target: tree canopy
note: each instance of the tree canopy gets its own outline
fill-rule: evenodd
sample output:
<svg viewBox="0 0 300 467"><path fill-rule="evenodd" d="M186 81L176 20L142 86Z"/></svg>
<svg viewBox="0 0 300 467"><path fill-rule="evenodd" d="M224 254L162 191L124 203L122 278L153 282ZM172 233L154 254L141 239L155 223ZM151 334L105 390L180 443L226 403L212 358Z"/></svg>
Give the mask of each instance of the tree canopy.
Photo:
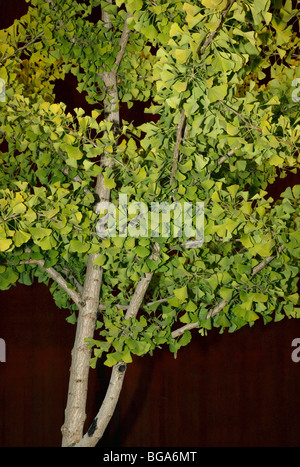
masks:
<svg viewBox="0 0 300 467"><path fill-rule="evenodd" d="M299 52L299 11L291 0L204 0L200 1L160 0L73 1L69 0L30 0L27 14L0 33L0 77L5 86L5 98L0 101L0 139L3 144L0 157L0 287L3 291L18 282L29 285L36 279L49 286L58 307L71 310L67 321L76 322L88 258L93 258L94 266L103 273L95 337L89 336L93 367L102 356L107 366L132 362L132 355L142 356L165 344L174 354L191 341L193 327L203 335L213 328L233 332L260 319L266 323L299 316L297 282L300 249L299 216L300 185L288 187L276 201L268 195L268 186L299 168L300 137L298 91L300 79ZM100 201L95 186L100 177L119 216L119 194L126 194L130 202L143 202L149 206L154 202L204 203L204 243L188 249L186 236L120 236L101 238L97 233L98 214L94 205ZM65 103L56 101L55 81L66 79L69 73L78 80L77 89L93 107L91 114L78 107L68 112ZM134 106L140 102L156 117L139 126L123 120L120 108ZM142 276L149 279L138 313L126 313ZM99 21L92 20L92 12L99 7L105 13Z"/></svg>

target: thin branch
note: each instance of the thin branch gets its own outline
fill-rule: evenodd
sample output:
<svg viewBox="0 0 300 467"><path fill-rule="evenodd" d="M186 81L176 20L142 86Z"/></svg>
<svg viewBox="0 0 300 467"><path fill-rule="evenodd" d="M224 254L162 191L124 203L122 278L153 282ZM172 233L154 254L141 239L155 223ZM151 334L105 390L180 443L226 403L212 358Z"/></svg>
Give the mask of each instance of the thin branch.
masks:
<svg viewBox="0 0 300 467"><path fill-rule="evenodd" d="M181 336L185 331L194 329L199 328L200 324L199 321L194 323L190 323L183 326L172 332L172 337L175 338ZM206 319L212 318L220 313L223 308L229 304L231 300L223 300L207 314ZM275 258L278 256L272 255L266 258L253 268L251 275L253 276L260 272L267 265ZM278 249L278 255L286 248L282 245Z"/></svg>
<svg viewBox="0 0 300 467"><path fill-rule="evenodd" d="M262 129L259 128L249 122L238 112L234 109L232 108L222 101L219 100L218 103L220 104L228 110L235 115L241 120L242 120L247 127L252 129L262 134L263 133ZM300 147L294 144L289 141L282 139L274 135L273 135L279 143L280 142L281 142L297 149L299 149Z"/></svg>
<svg viewBox="0 0 300 467"><path fill-rule="evenodd" d="M156 304L165 303L171 298L175 296L171 296L166 298L161 299L146 303L144 306L150 306ZM128 310L129 306L130 305L126 305L116 304L118 305L114 305L120 310ZM99 309L100 311L104 311L107 309L106 305L99 304Z"/></svg>
<svg viewBox="0 0 300 467"><path fill-rule="evenodd" d="M183 136L183 132L186 118L184 109L182 109L179 122L177 127L176 142L173 155L173 162L170 179L170 185L172 185L174 181L175 173L177 169L179 156L179 151ZM202 55L211 44L215 35L223 25L225 19L235 0L230 0L228 6L222 11L221 15L221 19L218 26L215 30L210 33L205 42L201 48L198 54Z"/></svg>
<svg viewBox="0 0 300 467"><path fill-rule="evenodd" d="M145 273L145 277L141 278L137 286L125 316L125 320L126 319L132 318L136 316L139 310L147 290L153 276L153 272L149 273ZM151 259L158 261L159 248L159 244L155 242L154 251L152 255L151 254Z"/></svg>
<svg viewBox="0 0 300 467"><path fill-rule="evenodd" d="M28 42L28 43L23 46L16 49L12 54L7 57L4 56L0 62L1 63L15 55L17 53L25 49L42 37L45 34L44 31L43 31L34 38Z"/></svg>
<svg viewBox="0 0 300 467"><path fill-rule="evenodd" d="M61 274L52 267L48 268L44 268L44 260L36 260L30 259L32 260L25 260L20 262L19 264L29 264L33 265L35 264L41 267L59 286L64 290L77 306L80 310L81 308L81 301L80 294L73 290L69 288L67 283Z"/></svg>
<svg viewBox="0 0 300 467"><path fill-rule="evenodd" d="M194 322L196 323L190 323L183 326L172 332L172 337L175 338L181 336L185 331L190 330L197 328L199 328L200 324L199 322ZM207 314L206 319L212 318L213 317L219 314L224 307L229 303L229 300L223 300Z"/></svg>
<svg viewBox="0 0 300 467"><path fill-rule="evenodd" d="M238 112L232 108L227 105L227 104L222 101L219 100L218 103L219 103L235 115L239 117L238 118L244 122L246 126L259 132L262 133L262 130L259 128L255 126L249 122Z"/></svg>
<svg viewBox="0 0 300 467"><path fill-rule="evenodd" d="M222 163L226 161L228 157L232 156L236 150L240 149L238 147L234 149L232 149L228 152L226 156L222 156L218 161L218 166L222 165Z"/></svg>
<svg viewBox="0 0 300 467"><path fill-rule="evenodd" d="M18 213L17 214L13 214L7 217L2 220L0 220L0 224L3 223L4 223L10 220L11 219L15 218L21 215Z"/></svg>
<svg viewBox="0 0 300 467"><path fill-rule="evenodd" d="M132 16L128 13L125 21L119 45L120 49L116 58L115 64L114 65L114 69L117 70L121 62L125 52L129 37L130 31L128 27L128 19Z"/></svg>
<svg viewBox="0 0 300 467"><path fill-rule="evenodd" d="M273 256L269 256L262 261L257 266L253 268L252 272L252 276L256 275L259 272L268 264L277 256L275 255L271 255ZM282 244L278 249L278 253L281 253L284 249L285 248Z"/></svg>
<svg viewBox="0 0 300 467"><path fill-rule="evenodd" d="M66 274L67 278L74 282L74 284L76 287L79 293L82 294L83 290L83 287L77 279L72 273L69 269L65 268L63 268L64 273Z"/></svg>
<svg viewBox="0 0 300 467"><path fill-rule="evenodd" d="M202 55L210 45L212 42L215 35L219 30L223 24L225 19L235 0L230 0L230 1L227 7L223 10L221 14L221 18L220 22L218 26L215 30L210 33L200 50L200 54Z"/></svg>
<svg viewBox="0 0 300 467"><path fill-rule="evenodd" d="M177 128L176 141L173 157L173 162L170 179L170 184L171 186L174 182L175 173L177 169L179 156L180 145L182 140L183 132L185 121L186 118L184 109L182 109L178 126Z"/></svg>
<svg viewBox="0 0 300 467"><path fill-rule="evenodd" d="M145 306L150 306L156 304L164 303L168 302L169 299L174 297L174 295L171 296L166 298L165 298L150 302L146 303Z"/></svg>

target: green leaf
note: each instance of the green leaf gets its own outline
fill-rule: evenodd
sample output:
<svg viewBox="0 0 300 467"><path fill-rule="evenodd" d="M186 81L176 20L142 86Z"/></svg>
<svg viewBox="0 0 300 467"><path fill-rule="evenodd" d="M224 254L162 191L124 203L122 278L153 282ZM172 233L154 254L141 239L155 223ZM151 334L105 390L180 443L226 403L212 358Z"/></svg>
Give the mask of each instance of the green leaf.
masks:
<svg viewBox="0 0 300 467"><path fill-rule="evenodd" d="M175 51L175 55L176 61L180 64L185 64L191 52L187 49L176 49Z"/></svg>
<svg viewBox="0 0 300 467"><path fill-rule="evenodd" d="M66 318L66 321L71 324L76 324L77 319L76 316L75 312L73 312L70 316Z"/></svg>
<svg viewBox="0 0 300 467"><path fill-rule="evenodd" d="M230 300L232 296L233 290L225 287L222 287L219 292L221 297L225 300Z"/></svg>
<svg viewBox="0 0 300 467"><path fill-rule="evenodd" d="M228 85L226 84L221 84L223 85L218 85L211 88L208 88L207 92L207 96L210 103L213 103L217 101L222 100L226 97L228 89Z"/></svg>
<svg viewBox="0 0 300 467"><path fill-rule="evenodd" d="M12 244L12 240L10 239L5 239L7 238L1 239L0 237L0 251L5 251L9 249Z"/></svg>
<svg viewBox="0 0 300 467"><path fill-rule="evenodd" d="M208 164L210 158L204 157L201 155L196 154L194 157L195 157L195 170L196 168L197 172L201 172L204 167Z"/></svg>
<svg viewBox="0 0 300 467"><path fill-rule="evenodd" d="M111 189L112 189L116 187L116 183L115 180L111 179L109 179L105 178L104 181L104 185L105 183L106 188Z"/></svg>
<svg viewBox="0 0 300 467"><path fill-rule="evenodd" d="M258 302L267 302L268 300L268 295L258 292L253 294L253 301Z"/></svg>
<svg viewBox="0 0 300 467"><path fill-rule="evenodd" d="M181 338L180 338L178 342L180 346L185 346L191 342L192 336L190 331L185 331Z"/></svg>
<svg viewBox="0 0 300 467"><path fill-rule="evenodd" d="M174 289L174 294L177 299L181 302L183 302L188 298L188 294L187 287L185 286L182 287L177 289Z"/></svg>
<svg viewBox="0 0 300 467"><path fill-rule="evenodd" d="M103 254L102 254L98 256L94 259L94 264L98 266L103 266L107 260L106 256Z"/></svg>
<svg viewBox="0 0 300 467"><path fill-rule="evenodd" d="M249 322L253 322L259 319L259 315L252 310L248 310L245 315L245 320Z"/></svg>
<svg viewBox="0 0 300 467"><path fill-rule="evenodd" d="M74 146L67 144L65 144L64 148L66 151L68 155L69 159L76 160L81 160L83 156L83 154L79 148L79 147Z"/></svg>
<svg viewBox="0 0 300 467"><path fill-rule="evenodd" d="M70 242L70 247L71 251L77 252L80 253L84 253L88 251L90 247L90 245L88 244L75 239L72 239Z"/></svg>
<svg viewBox="0 0 300 467"><path fill-rule="evenodd" d="M19 247L23 244L28 242L31 237L32 236L28 233L23 231L16 231L14 237L14 242L17 247Z"/></svg>
<svg viewBox="0 0 300 467"><path fill-rule="evenodd" d="M142 246L137 246L135 249L135 251L136 255L142 258L144 258L148 256L149 256L150 252L151 251L147 248Z"/></svg>

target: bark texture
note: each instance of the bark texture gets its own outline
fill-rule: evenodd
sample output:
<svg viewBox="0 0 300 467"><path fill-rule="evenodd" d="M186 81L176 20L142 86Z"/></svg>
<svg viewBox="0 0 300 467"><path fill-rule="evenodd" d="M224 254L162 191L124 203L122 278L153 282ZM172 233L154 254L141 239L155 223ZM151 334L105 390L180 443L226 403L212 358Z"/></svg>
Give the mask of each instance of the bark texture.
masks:
<svg viewBox="0 0 300 467"><path fill-rule="evenodd" d="M81 296L81 301L78 314L76 334L74 346L71 354L72 356L67 404L65 412L65 420L62 429L62 447L77 446L94 446L103 433L113 413L118 400L124 377L126 365L118 365L113 368L112 375L107 394L99 412L88 432L83 436L84 425L86 418L86 405L91 353L85 340L94 336L96 319L99 306L103 269L94 265L94 260L99 255L89 255L84 287ZM116 58L115 64L111 71L105 72L99 75L103 82L106 93L104 104L105 118L114 124L116 130L119 126L120 122L117 80L117 70L126 48L129 33L126 20L120 42L120 49ZM95 191L99 198L99 202L110 201L110 190L105 186L103 174L98 175ZM102 167L113 167L113 158L108 154L104 154L101 161ZM111 27L109 15L103 11L102 20L107 28ZM97 421L101 420L99 427ZM96 432L98 436L92 436Z"/></svg>

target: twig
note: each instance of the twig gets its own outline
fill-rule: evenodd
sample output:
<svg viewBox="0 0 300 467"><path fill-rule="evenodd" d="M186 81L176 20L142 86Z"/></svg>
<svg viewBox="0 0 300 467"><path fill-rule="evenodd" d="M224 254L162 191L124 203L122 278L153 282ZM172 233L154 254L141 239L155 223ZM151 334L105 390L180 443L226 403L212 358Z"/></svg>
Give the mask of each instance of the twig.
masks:
<svg viewBox="0 0 300 467"><path fill-rule="evenodd" d="M218 103L219 103L226 108L231 112L237 116L238 116L238 118L244 122L246 126L259 132L262 133L262 130L259 128L253 125L249 122L238 112L232 108L227 105L227 104L222 101L219 100Z"/></svg>
<svg viewBox="0 0 300 467"><path fill-rule="evenodd" d="M257 266L253 268L252 272L252 276L253 276L259 272L268 264L277 256L275 255L273 255L266 258L262 261ZM281 253L284 249L285 248L282 244L278 249L278 253Z"/></svg>
<svg viewBox="0 0 300 467"><path fill-rule="evenodd" d="M37 265L41 267L61 288L65 291L77 306L80 310L81 306L81 303L80 294L73 290L69 288L67 283L61 274L52 267L48 268L44 268L44 260L36 260L30 259L32 260L25 260L20 262L19 264L26 264Z"/></svg>
<svg viewBox="0 0 300 467"><path fill-rule="evenodd" d="M175 296L171 296L166 298L165 298L150 302L149 302L144 305L145 307L154 305L155 304L165 303L171 298ZM117 304L113 306L115 306L120 310L128 310L129 306L130 305L125 305ZM104 311L107 309L106 305L99 304L99 309L100 311Z"/></svg>
<svg viewBox="0 0 300 467"><path fill-rule="evenodd" d="M224 163L226 159L227 161L227 158L233 155L235 151L239 149L238 147L233 150L232 148L229 152L228 152L226 156L222 156L218 161L218 166L222 165L223 161Z"/></svg>
<svg viewBox="0 0 300 467"><path fill-rule="evenodd" d="M179 154L180 145L182 140L183 130L185 122L185 118L186 118L184 109L182 109L178 126L177 128L176 141L173 157L173 163L171 172L170 183L171 186L174 182L175 173L177 169Z"/></svg>
<svg viewBox="0 0 300 467"><path fill-rule="evenodd" d="M174 338L178 337L184 333L185 331L194 329L199 328L200 324L198 321L194 323L190 323L183 326L172 332L172 337ZM229 304L231 300L223 300L207 314L206 319L212 318L220 313L223 308ZM253 268L251 275L253 276L257 274L277 256L273 255L266 258ZM278 255L286 248L282 245L278 249Z"/></svg>
<svg viewBox="0 0 300 467"><path fill-rule="evenodd" d="M222 11L221 16L221 20L218 26L215 30L210 33L200 50L200 54L202 55L206 50L212 42L215 35L218 32L222 25L225 19L235 0L230 0L230 1L227 7Z"/></svg>
<svg viewBox="0 0 300 467"><path fill-rule="evenodd" d="M228 110L238 117L241 121L242 120L247 127L259 132L260 133L262 134L263 133L262 129L259 128L249 122L238 112L234 109L232 108L222 101L219 100L218 103L225 107ZM299 149L300 147L286 140L280 138L274 135L273 135L279 143L280 142L281 142L297 149Z"/></svg>
<svg viewBox="0 0 300 467"><path fill-rule="evenodd" d="M16 54L16 53L21 51L25 49L30 46L30 45L34 43L45 34L44 31L43 31L30 41L28 43L21 47L16 49L12 54L7 57L3 57L0 63L4 62L4 60L8 60L8 59Z"/></svg>
<svg viewBox="0 0 300 467"><path fill-rule="evenodd" d="M173 162L170 179L170 184L171 186L174 182L175 173L177 169L179 156L179 150L183 135L183 131L185 123L186 118L184 109L182 109L181 115L177 129L175 149L173 155ZM222 26L225 19L235 0L230 0L228 6L222 11L221 15L221 19L218 26L215 30L210 33L202 47L200 49L200 55L202 55L211 44L215 35L219 30Z"/></svg>

